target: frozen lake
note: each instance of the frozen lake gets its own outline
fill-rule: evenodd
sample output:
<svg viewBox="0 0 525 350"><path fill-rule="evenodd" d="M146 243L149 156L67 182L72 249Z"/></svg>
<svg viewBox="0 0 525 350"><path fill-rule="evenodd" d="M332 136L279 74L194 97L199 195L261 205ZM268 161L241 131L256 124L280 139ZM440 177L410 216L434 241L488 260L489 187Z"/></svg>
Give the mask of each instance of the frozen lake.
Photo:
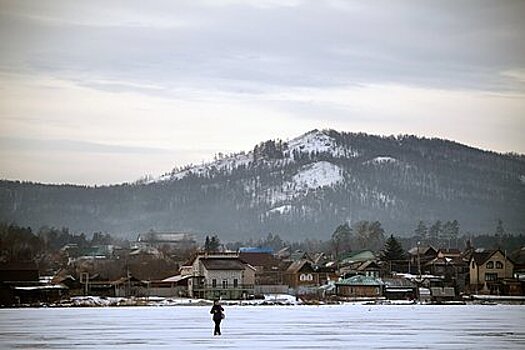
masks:
<svg viewBox="0 0 525 350"><path fill-rule="evenodd" d="M223 337L213 337L209 307L197 306L155 307L0 309L0 349L149 349L153 348L178 349L205 349L209 348L236 349L395 349L525 349L525 306L484 305L450 306L407 305L393 306L338 305L329 306L225 306L227 318L223 323Z"/></svg>

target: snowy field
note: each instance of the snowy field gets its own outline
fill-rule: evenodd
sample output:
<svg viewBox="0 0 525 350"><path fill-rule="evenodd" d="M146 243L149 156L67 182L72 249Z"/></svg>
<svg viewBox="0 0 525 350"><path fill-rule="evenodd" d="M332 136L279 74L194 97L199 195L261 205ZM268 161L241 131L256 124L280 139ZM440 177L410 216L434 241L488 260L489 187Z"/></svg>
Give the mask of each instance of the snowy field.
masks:
<svg viewBox="0 0 525 350"><path fill-rule="evenodd" d="M210 348L227 349L439 349L525 349L525 306L480 305L435 306L423 305L336 305L332 306L225 306L227 316L223 323L223 337L212 337L212 323L208 306L149 307L0 309L0 349L206 349Z"/></svg>

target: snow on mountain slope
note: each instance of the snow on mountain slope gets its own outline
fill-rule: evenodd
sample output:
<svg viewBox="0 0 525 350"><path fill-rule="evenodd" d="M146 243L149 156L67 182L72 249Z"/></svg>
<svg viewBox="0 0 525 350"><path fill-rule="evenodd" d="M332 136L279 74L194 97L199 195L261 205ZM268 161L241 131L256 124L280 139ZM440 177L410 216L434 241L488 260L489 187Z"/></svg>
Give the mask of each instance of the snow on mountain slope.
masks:
<svg viewBox="0 0 525 350"><path fill-rule="evenodd" d="M222 171L226 170L231 171L241 166L248 166L253 160L253 153L251 152L247 154L241 153L228 157L216 160L217 161L212 162L194 166L184 170L178 172L174 172L162 175L161 177L154 181L179 180L189 175L204 176L209 175L211 171Z"/></svg>
<svg viewBox="0 0 525 350"><path fill-rule="evenodd" d="M326 161L320 161L306 166L298 173L293 177L293 181L295 189L301 191L309 190L329 186L331 186L343 181L343 171L338 166Z"/></svg>
<svg viewBox="0 0 525 350"><path fill-rule="evenodd" d="M287 147L283 154L285 159L280 159L266 160L274 166L282 166L294 161L294 155L298 153L328 153L335 157L356 157L360 155L356 150L339 146L334 139L322 131L314 130L301 136L286 142ZM207 176L216 171L231 171L241 166L248 166L254 162L254 152L240 153L200 165L193 166L180 171L172 171L149 182L179 180L189 175L203 176ZM328 176L330 177L326 180L319 179L320 186L316 187L322 187L323 181L328 181L328 184L333 183L333 178L334 168L327 168L326 164L320 164L312 170L317 178ZM298 177L297 182L301 183L300 187L310 187L315 186L315 184ZM304 180L309 183L305 185Z"/></svg>
<svg viewBox="0 0 525 350"><path fill-rule="evenodd" d="M302 153L310 153L314 152L325 153L329 153L336 157L356 157L360 154L355 150L344 148L336 144L335 140L321 131L314 130L288 142L288 151L284 154L292 158L293 158L294 151Z"/></svg>
<svg viewBox="0 0 525 350"><path fill-rule="evenodd" d="M277 212L282 214L290 211L291 207L283 204L308 193L324 187L334 186L344 181L344 171L338 166L326 161L320 161L302 167L289 181L285 181L280 187L266 189L265 201L269 204L276 207L272 208L269 212Z"/></svg>
<svg viewBox="0 0 525 350"><path fill-rule="evenodd" d="M394 163L398 162L398 160L392 157L388 156L379 156L363 163L366 164L379 164Z"/></svg>

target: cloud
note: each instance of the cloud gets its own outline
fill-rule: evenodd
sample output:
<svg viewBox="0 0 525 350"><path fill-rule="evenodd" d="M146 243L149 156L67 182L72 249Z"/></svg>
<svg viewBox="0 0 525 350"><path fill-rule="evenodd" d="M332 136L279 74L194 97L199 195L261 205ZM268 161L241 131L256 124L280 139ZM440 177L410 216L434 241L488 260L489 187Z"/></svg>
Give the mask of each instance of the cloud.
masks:
<svg viewBox="0 0 525 350"><path fill-rule="evenodd" d="M464 1L417 2L411 1L272 1L188 1L163 1L87 2L53 1L39 2L3 1L0 5L0 137L11 138L11 154L1 153L15 167L15 154L42 149L58 161L60 153L71 162L61 147L73 150L89 163L101 152L106 159L121 157L129 160L129 169L148 153L164 164L148 164L155 170L211 158L215 152L229 152L248 149L261 140L293 137L310 129L323 127L388 134L403 133L445 137L491 149L525 151L522 140L525 82L525 41L524 2ZM127 176L143 175L144 169L138 167ZM163 150L177 150L171 160Z"/></svg>
<svg viewBox="0 0 525 350"><path fill-rule="evenodd" d="M171 150L159 148L130 146L114 144L115 145L82 141L62 139L44 140L46 139L32 139L13 137L6 137L4 136L0 138L0 144L4 150L19 151L29 151L38 149L39 151L54 152L85 153L99 153L122 154L126 153L144 155L152 154L175 153Z"/></svg>

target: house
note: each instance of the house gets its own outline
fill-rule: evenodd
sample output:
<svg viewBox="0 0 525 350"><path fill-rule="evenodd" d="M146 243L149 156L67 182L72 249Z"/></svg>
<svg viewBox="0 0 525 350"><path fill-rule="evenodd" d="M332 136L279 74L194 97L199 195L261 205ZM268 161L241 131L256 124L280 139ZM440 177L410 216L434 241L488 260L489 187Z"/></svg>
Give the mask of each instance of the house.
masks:
<svg viewBox="0 0 525 350"><path fill-rule="evenodd" d="M405 278L383 278L382 280L384 284L384 295L387 299L392 300L415 300L417 296L417 285L413 282Z"/></svg>
<svg viewBox="0 0 525 350"><path fill-rule="evenodd" d="M410 266L411 266L409 273L420 273L425 274L430 273L425 267L426 264L437 257L439 251L430 245L419 245L414 247L408 251L409 255Z"/></svg>
<svg viewBox="0 0 525 350"><path fill-rule="evenodd" d="M290 260L293 262L301 261L302 260L306 260L312 262L314 261L314 258L310 256L311 255L306 252L301 250L297 250L295 251L289 255L288 260Z"/></svg>
<svg viewBox="0 0 525 350"><path fill-rule="evenodd" d="M241 250L240 249L239 258L242 262L255 268L255 294L273 294L286 293L288 288L287 286L283 284L283 273L281 261L275 257L271 252L265 252Z"/></svg>
<svg viewBox="0 0 525 350"><path fill-rule="evenodd" d="M215 299L221 298L228 299L239 299L246 298L254 294L255 274L255 268L241 261L236 253L221 253L210 255L204 253L200 253L193 259L191 274L192 278L188 282L189 295L196 298Z"/></svg>
<svg viewBox="0 0 525 350"><path fill-rule="evenodd" d="M432 275L442 276L446 278L446 279L450 279L454 278L456 274L456 270L455 266L456 262L451 258L437 255L437 257L424 264L424 270L429 272Z"/></svg>
<svg viewBox="0 0 525 350"><path fill-rule="evenodd" d="M0 264L0 305L12 305L22 303L24 302L23 297L27 293L22 289L18 289L21 287L33 287L40 286L39 279L39 272L35 263L31 262L25 263L16 263Z"/></svg>
<svg viewBox="0 0 525 350"><path fill-rule="evenodd" d="M477 293L479 292L491 294L504 295L508 295L509 292L517 292L515 291L506 291L502 282L508 279L513 279L514 262L510 260L506 254L499 249L493 250L489 250L477 249L472 255L469 262L470 290Z"/></svg>
<svg viewBox="0 0 525 350"><path fill-rule="evenodd" d="M187 249L195 245L196 243L194 235L190 233L178 232L162 232L151 231L139 234L135 243L135 247L148 246L154 247L158 249L162 248L166 248L171 250L180 249Z"/></svg>
<svg viewBox="0 0 525 350"><path fill-rule="evenodd" d="M317 293L319 287L337 279L337 276L334 268L320 265L315 265L310 260L302 260L296 261L289 265L285 272L284 271L283 280L284 284L295 290L295 294L313 294Z"/></svg>
<svg viewBox="0 0 525 350"><path fill-rule="evenodd" d="M181 275L183 274L169 277L160 281L153 281L149 282L148 287L148 296L173 297L189 297L188 286L192 275Z"/></svg>
<svg viewBox="0 0 525 350"><path fill-rule="evenodd" d="M369 260L365 261L359 261L354 263L350 265L344 266L339 269L339 275L343 276L343 278L347 278L356 275L361 275L374 277L379 279L382 275L382 270L378 263L374 260Z"/></svg>
<svg viewBox="0 0 525 350"><path fill-rule="evenodd" d="M381 280L368 276L357 275L346 279L344 279L335 283L336 287L336 295L341 298L346 299L374 299L383 297L384 284Z"/></svg>
<svg viewBox="0 0 525 350"><path fill-rule="evenodd" d="M511 258L514 263L515 263L514 268L514 277L518 280L525 282L525 246L523 246L516 250L511 253Z"/></svg>
<svg viewBox="0 0 525 350"><path fill-rule="evenodd" d="M126 277L122 277L114 281L110 282L110 284L114 289L114 296L119 297L141 296L145 296L149 294L148 287L148 283L144 281L138 279L132 276L128 276Z"/></svg>

